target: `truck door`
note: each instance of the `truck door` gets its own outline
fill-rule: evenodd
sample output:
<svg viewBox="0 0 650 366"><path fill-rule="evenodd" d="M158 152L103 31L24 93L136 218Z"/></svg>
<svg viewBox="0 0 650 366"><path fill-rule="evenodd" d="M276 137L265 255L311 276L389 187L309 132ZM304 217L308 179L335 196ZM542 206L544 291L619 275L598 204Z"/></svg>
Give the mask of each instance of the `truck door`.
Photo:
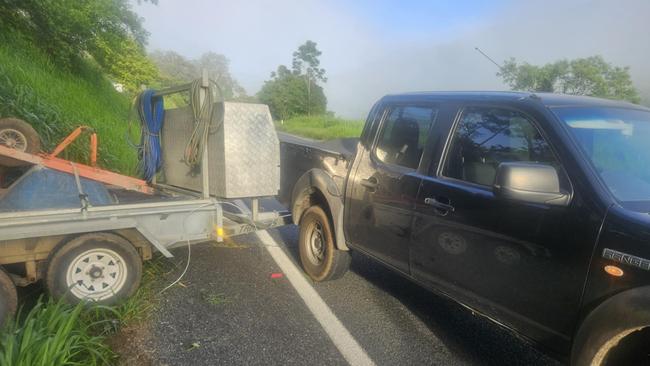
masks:
<svg viewBox="0 0 650 366"><path fill-rule="evenodd" d="M410 233L414 204L420 184L421 176L417 171L426 146L429 132L437 116L438 111L436 107L427 105L389 105L384 108L377 133L359 145L357 156L348 181L346 208L346 238L353 247L367 253L404 272L409 273L409 251Z"/></svg>
<svg viewBox="0 0 650 366"><path fill-rule="evenodd" d="M576 190L569 207L564 207L509 201L494 196L492 189L497 166L502 162L538 162L554 166L564 179L563 186L571 192L571 185L560 161L542 133L537 122L522 112L504 107L482 106L466 106L459 114L445 149L444 156L423 181L417 200L413 232L411 269L414 278L450 293L492 317L530 334L540 330L565 339L573 332L590 258L602 218L589 209L585 199ZM548 333L543 333L536 338L550 338Z"/></svg>

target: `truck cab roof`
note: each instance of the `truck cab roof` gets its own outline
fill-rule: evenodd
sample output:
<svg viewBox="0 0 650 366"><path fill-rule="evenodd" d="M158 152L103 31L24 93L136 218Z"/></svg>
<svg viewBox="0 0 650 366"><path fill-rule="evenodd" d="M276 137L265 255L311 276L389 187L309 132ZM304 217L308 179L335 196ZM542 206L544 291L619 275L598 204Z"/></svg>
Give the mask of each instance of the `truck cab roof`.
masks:
<svg viewBox="0 0 650 366"><path fill-rule="evenodd" d="M402 102L418 100L423 102L430 101L487 102L485 101L506 102L531 101L536 101L549 108L558 107L581 106L587 107L592 106L624 108L640 109L650 111L648 108L628 102L592 97L550 93L541 93L510 91L431 91L427 92L416 92L387 95L381 99L384 102Z"/></svg>

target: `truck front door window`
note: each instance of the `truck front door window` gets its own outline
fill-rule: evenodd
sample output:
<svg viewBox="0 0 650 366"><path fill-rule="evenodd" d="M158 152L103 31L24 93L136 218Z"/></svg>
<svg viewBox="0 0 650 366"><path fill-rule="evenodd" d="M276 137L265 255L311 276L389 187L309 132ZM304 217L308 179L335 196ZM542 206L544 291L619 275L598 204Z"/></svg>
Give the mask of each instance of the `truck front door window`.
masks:
<svg viewBox="0 0 650 366"><path fill-rule="evenodd" d="M488 186L493 184L498 165L503 162L540 162L558 166L549 146L532 123L522 114L516 111L501 108L485 107L470 107L465 109L456 129L447 157L443 175L448 177Z"/></svg>
<svg viewBox="0 0 650 366"><path fill-rule="evenodd" d="M404 106L391 109L385 121L381 132L379 138L375 152L376 157L381 161L388 164L392 164L414 169L418 167L427 139L428 134L437 114L437 110L429 107Z"/></svg>

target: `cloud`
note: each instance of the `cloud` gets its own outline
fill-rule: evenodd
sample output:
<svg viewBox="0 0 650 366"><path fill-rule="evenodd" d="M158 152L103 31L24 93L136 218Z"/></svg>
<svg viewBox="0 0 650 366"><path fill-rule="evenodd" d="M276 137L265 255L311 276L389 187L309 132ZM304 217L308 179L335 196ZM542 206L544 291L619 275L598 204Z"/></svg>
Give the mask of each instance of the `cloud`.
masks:
<svg viewBox="0 0 650 366"><path fill-rule="evenodd" d="M494 6L480 8L477 2L465 1L453 8L415 2L404 8L387 6L370 12L373 2L350 4L342 1L286 0L219 1L195 0L179 2L164 0L157 6L146 4L136 6L137 11L146 18L145 27L152 33L150 47L175 50L191 58L210 50L224 54L231 59L231 67L234 75L250 93L255 93L278 64L290 64L292 52L307 39L317 41L323 53L321 62L328 72L329 80L325 87L330 109L345 117L362 118L374 102L384 94L420 90L462 90L507 89L495 75L497 68L474 50L477 45L499 62L511 56L537 65L563 58L585 57L598 54L614 64L630 66L634 81L640 89L650 91L650 76L648 65L650 46L647 37L650 32L650 0L601 0L497 2Z"/></svg>

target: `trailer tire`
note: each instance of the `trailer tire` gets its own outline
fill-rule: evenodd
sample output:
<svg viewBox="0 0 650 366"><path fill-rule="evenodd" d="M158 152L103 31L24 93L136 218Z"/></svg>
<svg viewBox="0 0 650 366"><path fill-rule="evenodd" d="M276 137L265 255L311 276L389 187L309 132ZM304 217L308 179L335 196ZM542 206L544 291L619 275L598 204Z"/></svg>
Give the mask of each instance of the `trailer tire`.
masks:
<svg viewBox="0 0 650 366"><path fill-rule="evenodd" d="M38 134L31 125L24 121L16 118L4 118L0 120L0 145L7 146L25 152L33 154L40 152L41 142Z"/></svg>
<svg viewBox="0 0 650 366"><path fill-rule="evenodd" d="M11 278L4 270L5 269L0 268L0 328L4 325L6 321L14 316L17 308L17 293L15 285Z"/></svg>
<svg viewBox="0 0 650 366"><path fill-rule="evenodd" d="M142 260L134 246L125 239L118 235L107 233L92 233L79 236L64 244L55 250L50 258L46 275L46 283L48 291L53 298L62 298L71 303L76 303L82 300L93 301L100 304L109 305L117 303L129 297L136 291L140 284L142 273Z"/></svg>
<svg viewBox="0 0 650 366"><path fill-rule="evenodd" d="M299 248L301 261L303 268L312 280L318 282L337 279L343 276L347 271L350 265L351 257L349 252L338 250L336 247L330 219L324 210L319 206L313 206L305 211L300 221Z"/></svg>

